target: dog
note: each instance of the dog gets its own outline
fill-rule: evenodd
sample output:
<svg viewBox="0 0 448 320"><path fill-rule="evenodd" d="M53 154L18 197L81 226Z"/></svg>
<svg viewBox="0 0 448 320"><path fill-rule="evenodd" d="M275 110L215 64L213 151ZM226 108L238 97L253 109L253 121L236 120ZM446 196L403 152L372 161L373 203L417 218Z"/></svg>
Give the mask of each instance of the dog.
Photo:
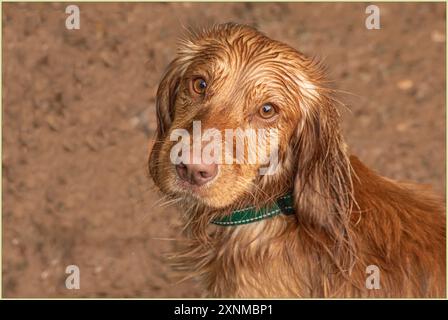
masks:
<svg viewBox="0 0 448 320"><path fill-rule="evenodd" d="M158 89L156 105L158 123L157 134L149 159L148 167L155 184L168 199L178 203L185 215L186 246L176 257L174 264L191 276L200 279L206 297L274 298L285 297L305 298L360 297L445 297L445 200L433 194L430 187L394 181L381 176L368 168L356 157L349 154L339 128L340 115L334 89L327 88L325 70L321 63L285 44L269 38L252 27L227 22L190 34L180 43L177 57L170 63ZM278 164L273 174L260 174L261 163L231 163L177 163L169 156L177 142L170 138L176 128L191 134L194 122L200 122L202 129L213 128L219 132L231 128L276 129L279 143L275 150L278 155ZM281 199L287 199L286 204L280 205Z"/></svg>

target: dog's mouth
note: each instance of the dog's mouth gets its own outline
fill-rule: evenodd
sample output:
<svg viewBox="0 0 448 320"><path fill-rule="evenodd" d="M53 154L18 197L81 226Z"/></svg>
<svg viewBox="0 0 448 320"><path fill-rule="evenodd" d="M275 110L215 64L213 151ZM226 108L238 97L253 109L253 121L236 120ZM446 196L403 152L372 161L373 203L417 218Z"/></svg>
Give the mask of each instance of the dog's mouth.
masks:
<svg viewBox="0 0 448 320"><path fill-rule="evenodd" d="M213 197L213 192L214 191L210 190L212 186L214 181L210 181L203 184L196 184L193 180L181 178L175 171L175 178L174 183L171 188L173 193L178 197L182 197L189 202L191 201L204 204L208 203L208 198Z"/></svg>
<svg viewBox="0 0 448 320"><path fill-rule="evenodd" d="M181 193L190 195L196 198L201 197L205 197L207 192L207 185L203 185L201 186L193 184L191 182L179 179L177 179L176 184L176 189L178 189Z"/></svg>
<svg viewBox="0 0 448 320"><path fill-rule="evenodd" d="M222 184L221 181L214 180L201 185L192 184L191 182L183 180L176 176L175 183L172 184L171 191L174 197L183 198L188 203L193 203L213 209L222 209L234 203L241 195L241 190L232 190L227 183Z"/></svg>
<svg viewBox="0 0 448 320"><path fill-rule="evenodd" d="M207 189L203 186L198 186L192 185L187 182L180 181L176 184L174 192L173 190L174 197L178 198L182 198L186 203L193 203L208 207L214 208L218 208L221 206L215 201L213 201L213 194L210 194Z"/></svg>

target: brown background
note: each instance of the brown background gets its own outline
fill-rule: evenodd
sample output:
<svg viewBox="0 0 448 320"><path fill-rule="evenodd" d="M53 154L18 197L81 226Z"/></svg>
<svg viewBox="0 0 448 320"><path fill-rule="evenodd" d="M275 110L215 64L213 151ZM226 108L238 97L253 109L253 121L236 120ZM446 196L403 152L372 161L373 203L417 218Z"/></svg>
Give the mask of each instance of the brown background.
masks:
<svg viewBox="0 0 448 320"><path fill-rule="evenodd" d="M304 52L325 59L335 86L350 93L341 97L352 112L344 112L343 128L351 150L370 166L386 176L432 184L437 192L445 193L445 4L381 4L381 30L367 30L364 25L366 4L187 4L93 4L81 3L81 30L72 31L65 29L65 4L3 4L3 296L10 297L63 296L166 297L199 296L195 283L173 284L163 255L172 249L173 241L165 240L179 238L180 216L175 208L160 208L156 202L159 197L147 175L146 161L155 126L154 111L155 92L164 69L175 54L176 40L182 33L182 27L232 21L253 24L271 37L286 42ZM81 290L70 291L65 288L65 266L75 264L81 268Z"/></svg>

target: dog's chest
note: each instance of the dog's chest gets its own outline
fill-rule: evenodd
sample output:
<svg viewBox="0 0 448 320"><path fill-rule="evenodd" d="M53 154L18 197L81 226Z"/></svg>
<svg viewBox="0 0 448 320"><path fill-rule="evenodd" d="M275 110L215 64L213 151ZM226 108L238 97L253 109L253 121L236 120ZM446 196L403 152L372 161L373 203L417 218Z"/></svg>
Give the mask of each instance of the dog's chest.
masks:
<svg viewBox="0 0 448 320"><path fill-rule="evenodd" d="M288 241L287 236L270 229L264 222L251 225L239 226L233 229L228 229L220 235L220 241L217 241L215 247L208 252L208 266L203 278L205 282L209 296L218 297L277 297L306 296L310 294L305 289L310 286L306 282L309 271L304 265L301 269L293 263L292 259L296 259L300 254L295 246L285 247L285 241Z"/></svg>

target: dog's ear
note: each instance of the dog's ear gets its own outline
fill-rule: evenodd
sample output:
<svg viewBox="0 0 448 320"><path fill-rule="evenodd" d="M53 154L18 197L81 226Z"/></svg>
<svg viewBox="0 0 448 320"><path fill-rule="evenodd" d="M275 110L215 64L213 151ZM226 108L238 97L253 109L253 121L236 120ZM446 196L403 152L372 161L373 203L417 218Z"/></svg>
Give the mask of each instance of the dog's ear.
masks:
<svg viewBox="0 0 448 320"><path fill-rule="evenodd" d="M156 104L156 111L158 124L157 131L158 136L157 139L161 139L168 131L174 116L174 111L178 88L181 78L183 72L184 66L179 59L175 59L169 64L165 73L159 85L157 93Z"/></svg>
<svg viewBox="0 0 448 320"><path fill-rule="evenodd" d="M305 113L298 128L295 152L297 161L296 172L294 184L294 199L297 218L302 225L304 229L308 230L334 261L336 267L342 272L351 271L356 259L356 248L353 239L353 233L350 222L350 215L356 203L353 196L353 183L352 178L353 172L347 152L346 147L339 130L339 114L336 107L336 101L327 92L319 95ZM324 230L328 237L321 238L319 230ZM317 230L318 234L313 233Z"/></svg>
<svg viewBox="0 0 448 320"><path fill-rule="evenodd" d="M305 112L297 129L297 138L295 142L295 148L297 165L294 186L294 193L297 216L299 220L326 228L336 233L343 230L347 223L352 205L352 191L351 168L345 145L339 130L339 115L335 102L328 93L323 93L310 104Z"/></svg>
<svg viewBox="0 0 448 320"><path fill-rule="evenodd" d="M157 93L156 102L157 128L157 133L154 144L151 151L148 163L149 173L156 182L159 178L158 173L159 162L159 153L161 148L163 139L168 132L174 117L175 105L179 84L181 80L184 65L177 58L170 63L159 85Z"/></svg>

